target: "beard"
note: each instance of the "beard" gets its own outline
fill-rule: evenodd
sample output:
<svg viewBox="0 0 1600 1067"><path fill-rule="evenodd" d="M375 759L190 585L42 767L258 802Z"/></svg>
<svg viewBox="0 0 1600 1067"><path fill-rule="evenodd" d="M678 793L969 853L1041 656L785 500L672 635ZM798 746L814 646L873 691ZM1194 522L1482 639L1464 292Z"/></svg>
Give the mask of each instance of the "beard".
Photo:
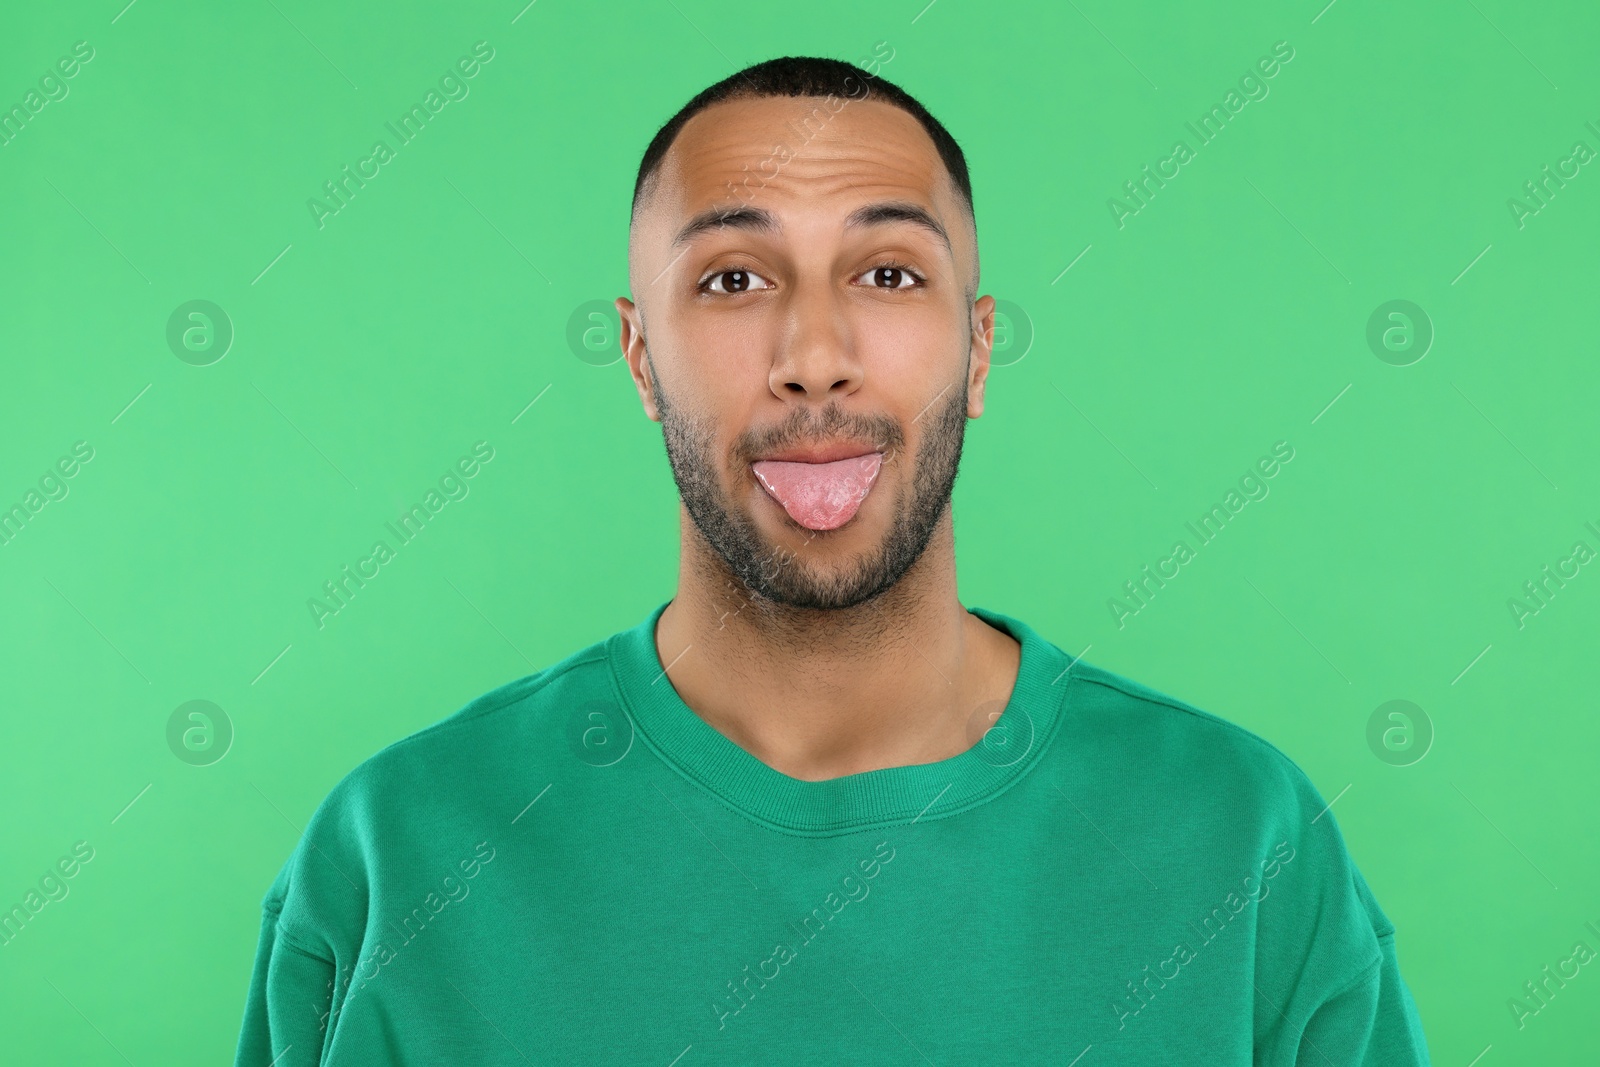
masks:
<svg viewBox="0 0 1600 1067"><path fill-rule="evenodd" d="M813 566L806 559L805 546L826 532L811 531L798 552L767 543L749 515L733 506L718 477L723 465L713 451L714 432L709 424L669 402L651 363L651 391L660 416L667 455L683 504L730 586L743 589L752 606L837 611L865 604L896 585L921 557L949 507L964 440L967 401L966 374L962 375L959 391L940 407L927 409L932 418L914 462L912 481L896 495L892 525L878 548L833 570ZM835 401L814 416L809 408L794 408L789 418L768 432L742 434L729 449L728 463L743 485L752 459L788 444L842 435L872 441L885 451L884 469L907 461L903 430L888 416L847 416Z"/></svg>

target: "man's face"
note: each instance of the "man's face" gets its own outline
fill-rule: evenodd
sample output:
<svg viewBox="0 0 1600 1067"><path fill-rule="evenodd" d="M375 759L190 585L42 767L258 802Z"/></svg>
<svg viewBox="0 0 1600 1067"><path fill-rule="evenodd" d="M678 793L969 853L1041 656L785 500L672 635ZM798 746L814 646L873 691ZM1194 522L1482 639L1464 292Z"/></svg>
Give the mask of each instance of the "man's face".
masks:
<svg viewBox="0 0 1600 1067"><path fill-rule="evenodd" d="M976 283L976 234L931 139L911 115L879 100L811 97L742 100L713 105L685 124L637 212L630 238L630 283L639 303L618 298L625 356L648 416L662 422L669 460L687 512L707 543L749 593L789 606L831 609L856 605L891 587L915 563L946 516L967 418L981 415L993 324L993 298L970 299Z"/></svg>

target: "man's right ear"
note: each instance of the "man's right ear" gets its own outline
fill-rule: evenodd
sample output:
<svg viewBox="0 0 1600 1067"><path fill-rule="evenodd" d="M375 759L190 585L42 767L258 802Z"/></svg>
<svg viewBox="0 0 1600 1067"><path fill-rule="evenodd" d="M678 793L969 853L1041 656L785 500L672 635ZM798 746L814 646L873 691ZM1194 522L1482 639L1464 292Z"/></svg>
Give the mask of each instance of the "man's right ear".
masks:
<svg viewBox="0 0 1600 1067"><path fill-rule="evenodd" d="M659 412L654 401L654 395L649 377L650 369L646 356L641 313L634 303L626 297L619 297L614 301L620 320L619 342L632 379L648 418L652 421L661 421Z"/></svg>

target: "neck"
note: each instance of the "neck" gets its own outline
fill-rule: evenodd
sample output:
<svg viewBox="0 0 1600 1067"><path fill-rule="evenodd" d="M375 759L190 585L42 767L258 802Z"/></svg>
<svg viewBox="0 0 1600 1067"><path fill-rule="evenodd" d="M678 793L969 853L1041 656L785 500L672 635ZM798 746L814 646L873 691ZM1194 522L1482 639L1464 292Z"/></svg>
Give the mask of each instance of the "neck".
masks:
<svg viewBox="0 0 1600 1067"><path fill-rule="evenodd" d="M837 610L794 608L758 596L736 579L683 512L679 591L661 615L655 635L658 654L677 693L696 714L765 764L792 777L812 782L880 768L933 762L958 755L978 742L1010 695L1021 653L1017 641L968 612L957 598L953 535L948 509L922 555L894 586L864 604Z"/></svg>

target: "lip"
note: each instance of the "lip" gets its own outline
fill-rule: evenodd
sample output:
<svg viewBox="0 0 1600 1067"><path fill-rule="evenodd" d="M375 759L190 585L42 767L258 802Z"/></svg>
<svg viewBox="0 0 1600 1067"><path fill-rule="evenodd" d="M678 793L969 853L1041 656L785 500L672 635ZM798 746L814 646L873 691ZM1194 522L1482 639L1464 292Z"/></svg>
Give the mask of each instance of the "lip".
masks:
<svg viewBox="0 0 1600 1067"><path fill-rule="evenodd" d="M874 445L849 442L838 442L824 445L809 445L795 446L758 457L753 461L800 462L818 464L859 457L882 452L881 448Z"/></svg>

